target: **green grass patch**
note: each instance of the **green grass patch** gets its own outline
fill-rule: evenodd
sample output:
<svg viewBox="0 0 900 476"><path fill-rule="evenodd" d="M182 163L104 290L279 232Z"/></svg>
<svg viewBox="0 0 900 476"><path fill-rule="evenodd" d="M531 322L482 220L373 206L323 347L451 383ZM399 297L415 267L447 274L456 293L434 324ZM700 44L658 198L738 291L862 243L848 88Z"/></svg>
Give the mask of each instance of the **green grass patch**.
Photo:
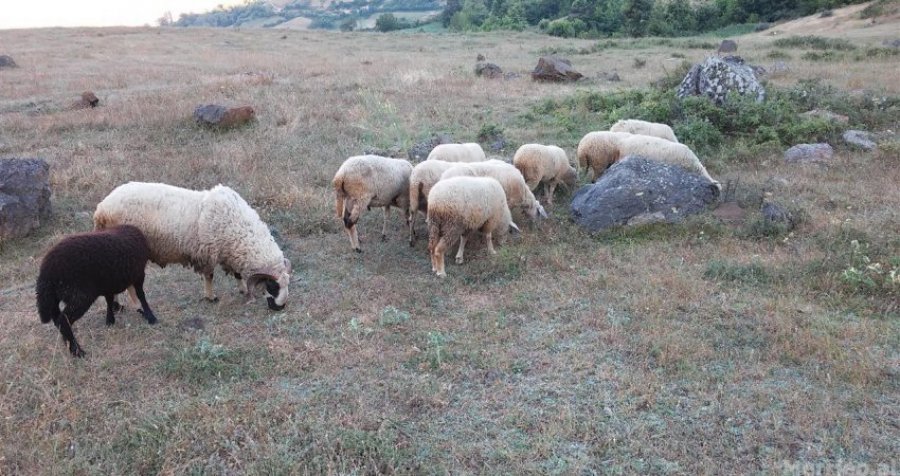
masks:
<svg viewBox="0 0 900 476"><path fill-rule="evenodd" d="M789 88L769 87L766 100L758 103L754 98L730 95L721 107L703 97L691 97L680 99L675 96L674 86L683 76L683 65L661 82L661 87L612 92L580 91L566 98L542 100L517 119L522 126L538 123L553 131L563 146L574 147L585 133L595 130L606 130L619 119L639 119L671 125L680 141L690 147L705 160L741 161L750 160L798 143L825 142L840 143L839 135L846 128L822 118L799 116L804 112L818 108L849 116L851 125L870 130L891 127L900 111L900 97L868 94L850 96L837 89L817 81L803 81Z"/></svg>
<svg viewBox="0 0 900 476"><path fill-rule="evenodd" d="M263 359L258 358L257 351L250 351L235 349L230 349L221 344L214 344L206 337L202 337L192 346L176 352L168 357L162 364L162 370L168 375L194 385L205 385L217 382L229 382L256 378Z"/></svg>
<svg viewBox="0 0 900 476"><path fill-rule="evenodd" d="M848 51L856 50L858 48L846 39L834 38L828 38L812 35L796 36L779 38L772 42L773 46L780 48L797 48L804 49Z"/></svg>
<svg viewBox="0 0 900 476"><path fill-rule="evenodd" d="M725 282L748 285L756 285L769 284L775 279L762 264L755 262L747 264L732 263L727 261L713 260L708 263L703 278L714 281Z"/></svg>

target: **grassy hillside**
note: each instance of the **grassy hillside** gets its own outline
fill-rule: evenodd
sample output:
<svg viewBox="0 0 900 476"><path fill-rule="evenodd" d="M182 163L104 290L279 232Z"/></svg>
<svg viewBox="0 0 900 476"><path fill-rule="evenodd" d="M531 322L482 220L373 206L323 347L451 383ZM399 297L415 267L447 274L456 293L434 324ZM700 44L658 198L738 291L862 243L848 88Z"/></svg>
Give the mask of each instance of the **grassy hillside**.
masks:
<svg viewBox="0 0 900 476"><path fill-rule="evenodd" d="M425 242L408 247L403 221L394 213L387 242L380 242L381 212L366 212L360 223L364 254L353 253L334 211L330 180L343 160L370 147L406 147L442 130L462 141L476 140L480 131L501 130L510 143L504 157L526 142L558 143L573 157L578 137L622 114L656 111L665 92L652 87L685 61L696 62L711 52L709 39L567 40L531 33L371 35L362 33L139 28L0 31L0 44L21 68L0 71L0 157L41 156L52 164L54 220L29 238L1 244L0 262L0 474L690 474L727 474L847 470L896 472L900 447L900 296L887 274L900 266L900 158L896 141L868 154L838 144L833 167L793 167L780 160L783 147L760 142L752 131L728 131L700 156L721 182L740 180L738 200L752 211L745 226L732 227L705 215L675 226L653 226L589 236L568 221L568 194L558 197L550 218L489 254L472 242L465 265L449 264L444 281L431 275ZM66 233L90 230L94 205L117 185L130 180L159 181L197 189L224 183L238 190L276 230L295 270L287 309L270 313L261 301L244 305L232 278L217 276L218 303L204 302L200 276L180 267L149 267L146 291L161 323L151 328L133 311L107 329L99 303L74 328L89 357L73 362L52 326L39 324L32 288L43 253ZM896 26L873 35L863 28L845 34L853 48L822 58L808 40L775 44L783 35L756 34L738 38L739 53L754 64L790 63L790 71L769 81L770 91L812 91L853 113L851 126L898 131L896 56L866 53L896 32ZM254 105L259 121L249 128L219 132L199 129L190 118L196 104ZM588 79L576 84L536 84L526 77L540 53L563 52ZM796 210L803 221L792 232L765 227L754 210L764 198ZM471 72L477 52L522 77L501 81L477 79ZM97 92L103 107L90 110L66 109L86 88ZM623 81L608 83L598 75L615 70ZM816 89L803 90L809 78L822 78Z"/></svg>

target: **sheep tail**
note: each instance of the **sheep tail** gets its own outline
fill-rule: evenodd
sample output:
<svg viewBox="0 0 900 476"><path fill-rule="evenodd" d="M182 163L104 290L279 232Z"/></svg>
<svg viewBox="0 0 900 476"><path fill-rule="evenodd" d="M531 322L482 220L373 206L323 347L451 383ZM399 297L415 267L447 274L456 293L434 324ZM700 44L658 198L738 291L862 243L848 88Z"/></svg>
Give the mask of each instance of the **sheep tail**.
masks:
<svg viewBox="0 0 900 476"><path fill-rule="evenodd" d="M60 301L55 287L52 283L42 279L38 279L36 287L37 308L42 323L48 323L51 321L57 321L60 315L59 303Z"/></svg>
<svg viewBox="0 0 900 476"><path fill-rule="evenodd" d="M336 199L335 206L336 204L336 212L338 218L343 218L344 214L344 205L345 199L347 195L344 188L343 179L336 179L333 184L335 189Z"/></svg>

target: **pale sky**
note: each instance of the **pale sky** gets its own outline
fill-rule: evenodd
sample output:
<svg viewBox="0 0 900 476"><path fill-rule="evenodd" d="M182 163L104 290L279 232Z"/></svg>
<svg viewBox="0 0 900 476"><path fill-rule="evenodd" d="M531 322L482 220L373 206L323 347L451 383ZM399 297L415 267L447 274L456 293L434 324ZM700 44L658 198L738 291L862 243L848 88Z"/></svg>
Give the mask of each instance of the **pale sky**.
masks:
<svg viewBox="0 0 900 476"><path fill-rule="evenodd" d="M170 11L176 21L180 13L208 11L221 4L230 5L241 3L241 0L3 0L0 9L0 29L45 27L104 26L125 26L156 25L158 20L165 12Z"/></svg>

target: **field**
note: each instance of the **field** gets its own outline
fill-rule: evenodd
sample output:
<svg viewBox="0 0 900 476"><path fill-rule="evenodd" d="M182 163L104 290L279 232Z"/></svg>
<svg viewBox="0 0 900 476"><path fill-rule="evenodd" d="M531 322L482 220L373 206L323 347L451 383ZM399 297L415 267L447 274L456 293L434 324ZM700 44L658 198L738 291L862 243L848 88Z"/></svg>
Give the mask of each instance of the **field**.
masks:
<svg viewBox="0 0 900 476"><path fill-rule="evenodd" d="M862 153L839 145L832 167L798 167L784 164L778 151L729 161L725 156L702 157L719 181L740 180L742 201L765 197L802 212L803 221L791 233L754 232L751 226L731 227L705 215L680 224L587 235L568 220L569 193L558 196L550 218L501 246L496 257L473 243L464 265L448 264L446 280L432 276L425 240L409 248L402 220L394 213L388 240L380 242L381 211L366 212L360 224L364 253L354 254L334 212L331 178L343 160L370 147L407 147L440 131L463 141L476 140L480 131L500 128L511 145L499 153L508 157L525 142L559 143L573 158L576 141L534 113L537 104L578 94L648 87L686 60L696 62L712 51L688 45L713 39L621 40L615 46L596 48L597 40L564 40L531 33L377 35L320 31L134 28L0 31L0 53L12 55L21 68L0 71L0 157L43 157L52 164L54 220L27 238L0 244L0 474L746 474L844 470L900 472L900 297L887 272L900 261L900 147ZM262 301L244 305L232 279L217 275L218 303L203 301L201 277L182 267L148 267L147 295L161 323L151 327L132 311L107 329L100 300L74 328L88 358L72 360L54 328L38 321L32 288L43 253L66 233L90 230L93 207L114 187L129 180L158 181L196 189L224 183L239 191L276 231L295 270L285 311L270 312ZM790 55L791 72L771 79L771 87L789 87L814 76L843 91L864 89L889 97L900 93L897 56L819 61L771 45L776 37L764 32L737 38L745 59L770 67L775 49ZM199 103L251 104L259 121L248 128L214 132L194 126L190 113ZM563 51L588 79L571 85L533 83L526 74L546 51ZM478 52L522 77L495 81L476 78L472 72ZM842 32L858 48L878 47L897 30L893 27ZM103 107L74 111L68 107L87 88L97 93ZM608 82L597 75L616 69L623 81ZM882 275L865 267L878 261Z"/></svg>

